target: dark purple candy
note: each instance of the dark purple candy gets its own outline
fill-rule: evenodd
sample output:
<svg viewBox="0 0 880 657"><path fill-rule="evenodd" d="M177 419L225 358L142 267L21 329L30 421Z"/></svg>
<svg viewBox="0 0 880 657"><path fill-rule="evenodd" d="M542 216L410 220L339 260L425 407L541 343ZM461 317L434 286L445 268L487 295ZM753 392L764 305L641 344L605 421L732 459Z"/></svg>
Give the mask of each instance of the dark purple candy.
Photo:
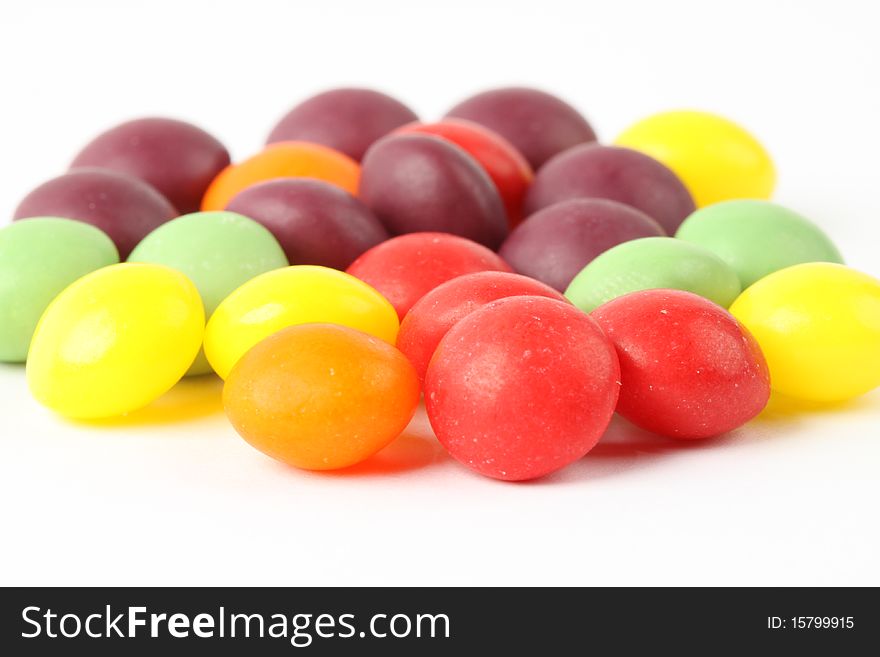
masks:
<svg viewBox="0 0 880 657"><path fill-rule="evenodd" d="M142 180L111 170L83 167L47 181L30 192L21 202L14 213L13 220L41 216L52 216L77 220L94 225L105 232L115 243L122 259L126 258L132 249L149 233L163 223L177 216L177 212L170 202L154 188Z"/></svg>
<svg viewBox="0 0 880 657"><path fill-rule="evenodd" d="M685 186L671 170L653 158L632 149L594 144L587 144L572 148L556 156L538 172L526 198L525 205L527 215L564 200L575 198L604 198L617 201L637 208L657 221L669 235L673 235L683 220L695 210L694 201Z"/></svg>
<svg viewBox="0 0 880 657"><path fill-rule="evenodd" d="M344 153L354 159L360 161L371 144L400 126L419 120L414 112L394 98L374 90L357 88L341 88L323 92L304 101L290 110L271 131L266 143L300 140L326 145Z"/></svg>
<svg viewBox="0 0 880 657"><path fill-rule="evenodd" d="M536 279L564 293L573 278L591 261L601 253L622 242L645 237L665 236L665 232L656 221L644 213L628 205L605 199L571 199L550 206L530 216L512 232L499 250L499 255L519 273Z"/></svg>
<svg viewBox="0 0 880 657"><path fill-rule="evenodd" d="M470 239L493 249L497 248L507 233L506 213L497 189L482 167L462 149L443 139L419 134L404 134L385 137L370 148L363 161L358 195L373 211L392 235L417 232L445 232Z"/></svg>
<svg viewBox="0 0 880 657"><path fill-rule="evenodd" d="M254 185L237 194L225 208L254 219L270 230L282 246L291 264L314 264L344 270L361 254L390 236L376 217L363 203L340 188L322 181L304 178L272 180Z"/></svg>
<svg viewBox="0 0 880 657"><path fill-rule="evenodd" d="M571 106L553 95L532 88L512 87L484 91L461 102L448 111L446 116L470 120L483 125L503 136L521 152L535 170L555 155L575 145L596 140L596 136L591 126L581 114Z"/></svg>
<svg viewBox="0 0 880 657"><path fill-rule="evenodd" d="M189 123L167 118L144 118L123 123L99 135L83 148L73 161L71 168L88 167L101 167L128 174L148 182L167 198L181 214L197 211L205 191L211 182L230 162L230 156L223 144L203 130Z"/></svg>

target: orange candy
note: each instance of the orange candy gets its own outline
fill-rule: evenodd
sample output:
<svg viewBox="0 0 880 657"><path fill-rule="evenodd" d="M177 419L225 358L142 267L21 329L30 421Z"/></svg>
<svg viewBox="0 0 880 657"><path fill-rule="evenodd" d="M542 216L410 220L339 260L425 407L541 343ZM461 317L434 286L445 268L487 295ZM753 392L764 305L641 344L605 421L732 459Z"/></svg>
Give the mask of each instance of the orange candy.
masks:
<svg viewBox="0 0 880 657"><path fill-rule="evenodd" d="M420 396L420 384L413 366L397 349L383 341L353 329L333 324L304 324L286 328L257 344L239 360L227 379L223 391L223 402L228 417L239 434L255 448L284 463L310 470L329 470L353 465L378 452L402 432L414 415Z"/></svg>
<svg viewBox="0 0 880 657"><path fill-rule="evenodd" d="M223 210L236 194L257 183L280 178L303 177L318 179L335 185L354 195L357 191L361 168L358 163L342 153L328 147L307 142L291 142L273 143L257 154L239 163L229 165L212 181L202 200L201 211Z"/></svg>

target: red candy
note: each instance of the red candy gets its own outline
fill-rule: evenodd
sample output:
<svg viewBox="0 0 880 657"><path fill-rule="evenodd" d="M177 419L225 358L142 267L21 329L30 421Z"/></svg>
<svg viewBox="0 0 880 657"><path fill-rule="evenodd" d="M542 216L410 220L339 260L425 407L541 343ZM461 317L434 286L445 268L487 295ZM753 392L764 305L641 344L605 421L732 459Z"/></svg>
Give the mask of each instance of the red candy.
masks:
<svg viewBox="0 0 880 657"><path fill-rule="evenodd" d="M767 403L770 391L768 369L763 355L751 334L727 311L706 299L685 291L655 289L632 293L613 300L597 308L592 314L617 349L621 371L621 389L617 412L644 429L675 438L696 439L714 436L737 428L758 414Z"/></svg>
<svg viewBox="0 0 880 657"><path fill-rule="evenodd" d="M418 124L411 124L398 129L400 133L415 132L441 137L455 144L464 150L480 164L492 180L498 190L506 210L510 227L514 227L522 220L522 207L525 195L535 175L529 164L516 148L500 135L476 123L460 119L449 118L436 123Z"/></svg>
<svg viewBox="0 0 880 657"><path fill-rule="evenodd" d="M564 296L549 286L528 277L504 272L487 271L461 276L442 284L428 293L411 308L403 320L397 340L397 346L409 359L415 367L420 379L424 380L430 359L443 336L459 321L476 310L495 300L513 296L538 296L550 298L568 303Z"/></svg>
<svg viewBox="0 0 880 657"><path fill-rule="evenodd" d="M374 287L392 303L401 319L418 300L434 288L455 277L481 271L499 271L512 272L511 268L491 250L465 238L443 233L424 232L406 234L386 241L365 252L348 268L347 272Z"/></svg>
<svg viewBox="0 0 880 657"><path fill-rule="evenodd" d="M497 300L465 317L452 328L441 341L429 365L425 383L425 401L429 420L439 440L454 458L485 476L506 480L534 479L559 469L582 457L597 443L612 417L619 391L619 369L615 350L594 320L571 305L547 298L520 296Z"/></svg>

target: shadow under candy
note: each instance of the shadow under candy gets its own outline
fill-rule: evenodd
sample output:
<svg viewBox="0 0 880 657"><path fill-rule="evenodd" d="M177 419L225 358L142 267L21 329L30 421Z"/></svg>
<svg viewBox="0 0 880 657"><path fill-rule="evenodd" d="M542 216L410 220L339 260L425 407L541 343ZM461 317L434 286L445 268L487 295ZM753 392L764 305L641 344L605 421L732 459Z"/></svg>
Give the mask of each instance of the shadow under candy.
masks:
<svg viewBox="0 0 880 657"><path fill-rule="evenodd" d="M549 484L580 482L620 474L630 470L652 465L674 454L719 448L740 442L751 434L742 428L713 437L695 440L676 439L656 434L638 427L616 413L600 442L584 457L563 469L540 479L524 483Z"/></svg>
<svg viewBox="0 0 880 657"><path fill-rule="evenodd" d="M788 422L807 415L818 415L880 408L880 396L876 392L843 401L827 402L821 402L798 399L773 391L766 407L756 419L760 422Z"/></svg>
<svg viewBox="0 0 880 657"><path fill-rule="evenodd" d="M222 413L222 395L223 381L213 374L187 377L178 382L173 388L158 399L145 407L121 416L94 420L74 420L73 424L101 428L117 428L131 426L159 426L191 421Z"/></svg>
<svg viewBox="0 0 880 657"><path fill-rule="evenodd" d="M426 415L423 404L420 404L413 418L405 430L387 446L374 455L358 464L342 469L316 472L315 474L332 477L360 477L381 476L418 470L440 462L448 461L450 458L435 436Z"/></svg>

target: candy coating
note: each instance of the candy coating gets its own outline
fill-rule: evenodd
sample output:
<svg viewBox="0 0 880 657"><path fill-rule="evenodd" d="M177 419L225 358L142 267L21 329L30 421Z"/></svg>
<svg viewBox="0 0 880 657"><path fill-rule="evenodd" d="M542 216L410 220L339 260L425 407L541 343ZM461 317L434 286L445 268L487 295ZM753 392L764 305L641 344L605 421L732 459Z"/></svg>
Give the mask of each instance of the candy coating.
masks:
<svg viewBox="0 0 880 657"><path fill-rule="evenodd" d="M507 233L507 218L498 190L482 167L462 149L446 140L421 134L394 134L380 140L370 148L363 161L363 172L358 195L393 235L428 231L452 233L496 249Z"/></svg>
<svg viewBox="0 0 880 657"><path fill-rule="evenodd" d="M621 296L599 307L591 314L614 345L619 358L621 386L617 412L644 429L675 438L698 439L719 435L739 427L758 414L768 402L770 391L768 368L760 349L751 334L724 309L698 295L676 290L647 290Z"/></svg>
<svg viewBox="0 0 880 657"><path fill-rule="evenodd" d="M168 199L180 213L189 213L198 210L202 197L211 181L230 163L229 153L217 139L200 128L187 122L166 118L143 118L123 123L99 135L86 145L74 159L70 168L98 167L122 172L143 180L150 184Z"/></svg>
<svg viewBox="0 0 880 657"><path fill-rule="evenodd" d="M363 254L347 269L348 273L364 281L375 288L393 305L401 319L418 300L435 287L455 277L481 271L511 271L510 267L492 251L481 245L461 237L442 233L413 233L393 238L380 244Z"/></svg>
<svg viewBox="0 0 880 657"><path fill-rule="evenodd" d="M669 237L651 237L634 240L617 245L595 258L573 279L564 295L577 306L587 312L612 299L634 291L659 288L684 290L698 294L726 308L734 301L742 289L735 271L715 254L696 245Z"/></svg>
<svg viewBox="0 0 880 657"><path fill-rule="evenodd" d="M14 220L32 217L47 216L73 219L94 225L108 235L116 245L121 258L125 258L140 240L159 225L175 217L178 213L168 200L146 182L122 173L96 168L80 168L52 179L34 189L21 201L14 214Z"/></svg>
<svg viewBox="0 0 880 657"><path fill-rule="evenodd" d="M96 419L121 415L145 406L170 389L188 370L199 350L204 330L204 311L197 289L186 276L167 267L149 264L122 263L99 269L79 279L63 291L47 308L34 334L27 360L27 380L32 393L41 404L66 417L81 419Z"/></svg>
<svg viewBox="0 0 880 657"><path fill-rule="evenodd" d="M414 112L396 99L375 90L359 88L340 88L322 92L303 101L289 111L272 130L267 141L271 143L286 141L306 141L325 145L341 152L359 162L371 144L400 126L418 120Z"/></svg>
<svg viewBox="0 0 880 657"><path fill-rule="evenodd" d="M618 396L619 369L615 350L593 319L568 304L547 298L520 296L497 300L470 314L452 327L441 341L429 365L425 382L425 402L428 416L438 438L454 458L482 475L505 480L527 480L549 474L584 456L597 443L611 419Z"/></svg>
<svg viewBox="0 0 880 657"><path fill-rule="evenodd" d="M303 469L326 470L346 467L362 461L382 449L403 431L413 416L420 397L419 382L411 365L397 349L379 339L346 327L329 324L306 324L287 328L265 339L248 352L233 369L224 385L223 400L227 415L239 434L255 448L280 461Z"/></svg>
<svg viewBox="0 0 880 657"><path fill-rule="evenodd" d="M760 280L744 291L731 307L731 313L750 330L762 348L769 366L773 389L795 399L820 402L835 402L854 398L880 386L880 280L840 264L826 263L805 263L778 271Z"/></svg>
<svg viewBox="0 0 880 657"><path fill-rule="evenodd" d="M548 93L536 89L521 87L510 87L488 90L477 94L459 103L447 112L447 117L469 120L485 126L501 135L519 150L535 170L557 154L578 144L596 141L596 136L591 126L579 112L566 102Z"/></svg>
<svg viewBox="0 0 880 657"><path fill-rule="evenodd" d="M685 220L676 233L677 238L699 245L715 253L736 271L744 288L769 274L792 265L808 262L825 261L843 264L842 256L830 239L812 222L788 208L766 201L748 199L725 201L701 208Z"/></svg>
<svg viewBox="0 0 880 657"><path fill-rule="evenodd" d="M119 262L117 248L106 234L89 224L61 218L41 217L14 222L0 229L0 362L25 362L31 338L41 316L52 300L69 285L81 277L99 268Z"/></svg>
<svg viewBox="0 0 880 657"><path fill-rule="evenodd" d="M560 153L539 170L526 198L525 207L527 216L554 203L573 198L604 198L627 204L643 212L658 222L668 234L672 235L683 220L695 210L694 202L686 187L672 171L655 159L632 149L594 144L583 144Z"/></svg>

